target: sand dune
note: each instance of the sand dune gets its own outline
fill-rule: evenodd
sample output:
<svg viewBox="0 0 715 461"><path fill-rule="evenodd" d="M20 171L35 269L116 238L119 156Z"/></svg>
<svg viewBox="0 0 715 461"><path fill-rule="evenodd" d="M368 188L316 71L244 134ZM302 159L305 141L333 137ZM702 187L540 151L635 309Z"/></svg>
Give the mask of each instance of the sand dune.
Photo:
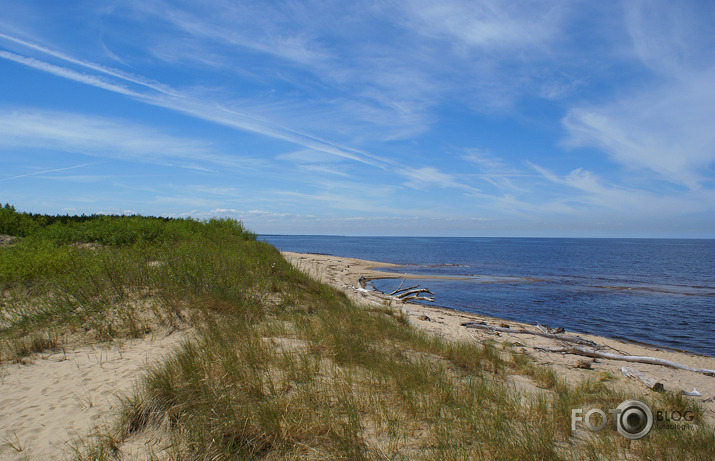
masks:
<svg viewBox="0 0 715 461"><path fill-rule="evenodd" d="M108 422L118 407L117 395L131 391L142 371L158 361L188 336L187 332L176 332L169 335L151 335L144 338L77 348L63 352L46 353L36 357L29 364L5 364L0 369L0 460L39 460L62 459L72 455L72 443L81 437L85 437Z"/></svg>

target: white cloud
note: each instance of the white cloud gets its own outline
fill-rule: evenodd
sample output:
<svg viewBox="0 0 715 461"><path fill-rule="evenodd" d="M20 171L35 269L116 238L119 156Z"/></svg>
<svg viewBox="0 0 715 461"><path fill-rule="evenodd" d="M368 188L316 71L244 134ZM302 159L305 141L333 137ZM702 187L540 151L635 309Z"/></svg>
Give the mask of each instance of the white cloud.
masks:
<svg viewBox="0 0 715 461"><path fill-rule="evenodd" d="M171 136L135 123L120 120L62 112L24 109L14 110L0 110L0 149L35 148L61 150L98 157L157 164L172 165L196 169L212 168L217 166L228 167L257 167L256 160L221 153L207 142L189 138Z"/></svg>
<svg viewBox="0 0 715 461"><path fill-rule="evenodd" d="M206 95L170 90L147 93L131 90L120 84L112 82L106 78L78 72L68 68L48 63L31 57L27 57L8 52L0 51L0 57L58 76L134 98L148 104L173 110L205 120L233 128L258 134L285 141L347 159L381 168L385 168L393 163L387 159L362 150L343 145L297 129L284 126L253 111L251 102L244 102L245 106L237 109L231 107L226 103L220 104L216 101L207 100ZM74 64L78 63L87 68L97 70L103 67L38 46L34 49ZM169 88L159 83L154 83L152 89ZM146 79L134 76L131 81L146 81ZM122 80L128 79L119 75Z"/></svg>
<svg viewBox="0 0 715 461"><path fill-rule="evenodd" d="M149 88L165 93L174 93L168 86L143 78L139 76L90 62L78 59L64 53L44 47L35 43L29 42L0 32L0 38L4 39L10 42L32 50L37 51L44 55L55 57L63 61L78 65L100 73ZM2 56L15 61L23 64L21 56L15 55L11 57L7 56ZM37 61L38 66L43 64ZM42 67L38 70L45 70ZM11 52L6 54L13 55Z"/></svg>
<svg viewBox="0 0 715 461"><path fill-rule="evenodd" d="M686 81L665 82L656 88L652 88L601 106L573 108L562 121L570 134L566 144L577 146L597 146L618 162L633 168L653 171L666 180L697 189L706 178L707 170L715 160L715 96L712 83L715 79L715 66L712 71L692 76Z"/></svg>
<svg viewBox="0 0 715 461"><path fill-rule="evenodd" d="M630 36L633 53L639 61L653 71L668 78L684 75L685 79L693 71L708 69L712 64L712 51L715 47L715 36L712 32L712 25L715 20L715 6L710 2L673 2L666 0L633 0L624 3L626 28Z"/></svg>
<svg viewBox="0 0 715 461"><path fill-rule="evenodd" d="M408 167L395 171L409 180L404 184L410 187L416 189L428 188L434 186L445 188L457 188L472 193L477 193L479 190L471 186L459 182L456 176L450 174L444 173L433 167L412 168Z"/></svg>
<svg viewBox="0 0 715 461"><path fill-rule="evenodd" d="M295 117L291 124L315 128L328 123L340 132L350 126L353 133L368 126L373 136L381 136L385 139L403 139L424 130L429 121L424 112L425 104L434 99L441 85L432 75L436 55L420 66L413 65L416 47L398 42L385 43L365 36L375 32L374 20L393 21L392 17L375 18L373 6L360 3L350 6L343 4L332 5L321 2L303 2L277 7L265 3L245 4L203 2L199 13L191 5L135 4L137 9L150 18L169 23L171 28L182 31L178 43L174 33L154 34L154 54L168 61L195 61L201 65L212 64L239 75L275 87L286 82L300 90L300 95L309 98L308 104L291 95L283 95L285 100L294 100L300 113L312 115ZM235 57L251 55L251 69L246 67L244 60ZM281 69L278 73L263 68L273 69L277 66ZM320 96L315 91L316 85L320 87ZM335 27L348 22L350 26Z"/></svg>
<svg viewBox="0 0 715 461"><path fill-rule="evenodd" d="M483 170L488 171L501 171L508 168L508 165L502 160L488 152L477 148L467 148L461 158L477 165Z"/></svg>
<svg viewBox="0 0 715 461"><path fill-rule="evenodd" d="M634 169L654 172L662 179L696 189L705 181L712 179L711 166L715 160L715 95L713 84L715 77L715 57L712 52L715 46L715 38L711 30L715 14L715 8L694 9L687 2L626 2L626 23L632 39L632 53L653 75L642 84L612 101L596 105L581 105L570 110L562 121L569 134L565 144L576 146L597 146L617 162Z"/></svg>
<svg viewBox="0 0 715 461"><path fill-rule="evenodd" d="M510 165L507 161L481 149L475 148L466 148L460 158L478 167L478 173L464 174L465 177L473 177L486 182L490 184L499 190L511 193L529 193L529 190L522 183L525 178L531 177L534 175Z"/></svg>
<svg viewBox="0 0 715 461"><path fill-rule="evenodd" d="M576 169L563 176L535 164L528 162L529 166L538 172L551 183L560 186L566 187L566 190L560 190L557 197L545 201L535 206L563 214L580 215L592 219L601 216L604 221L620 219L636 220L641 219L653 220L654 211L662 221L672 220L687 214L715 208L715 191L688 191L666 195L639 189L612 184L590 171L580 169Z"/></svg>
<svg viewBox="0 0 715 461"><path fill-rule="evenodd" d="M344 129L353 133L369 129L372 137L388 140L409 138L426 132L435 120L431 111L456 94L481 110L507 109L533 85L545 85L549 94L560 94L573 86L572 79L558 72L558 86L552 80L552 73L535 72L530 64L552 59L550 47L556 44L570 8L558 2L533 5L514 4L507 1L470 2L450 0L438 2L420 0L394 3L357 2L332 4L320 1L290 2L277 6L265 3L209 1L197 8L192 2L133 2L131 15L155 26L155 30L145 40L154 53L170 62L194 61L204 67L208 62L274 89L286 82L298 91L298 95L282 93L283 100L292 100L299 106L296 113L312 115L295 117L292 124L314 131L327 122L338 132ZM244 56L248 57L251 67L247 68Z"/></svg>
<svg viewBox="0 0 715 461"><path fill-rule="evenodd" d="M138 94L127 88L119 84L113 83L100 77L83 73L28 57L22 56L12 53L4 51L0 51L0 58L6 59L32 68L58 76L103 89L128 96L138 96Z"/></svg>
<svg viewBox="0 0 715 461"><path fill-rule="evenodd" d="M194 216L225 216L237 218L257 217L268 218L281 218L289 215L282 213L276 213L271 211L259 210L243 210L224 208L216 208L206 212L194 211Z"/></svg>
<svg viewBox="0 0 715 461"><path fill-rule="evenodd" d="M490 51L507 49L515 47L524 48L537 47L541 43L552 38L555 30L554 26L560 14L556 5L533 5L495 0L472 2L445 0L438 2L427 0L413 0L400 3L403 11L414 23L409 25L427 36L445 38L448 42L462 44L470 48L488 49Z"/></svg>
<svg viewBox="0 0 715 461"><path fill-rule="evenodd" d="M275 159L294 163L300 171L308 173L316 173L319 175L338 176L347 178L352 176L348 172L348 168L341 164L340 159L332 155L327 154L323 152L310 149L302 150L277 155ZM340 164L341 169L337 168Z"/></svg>
<svg viewBox="0 0 715 461"><path fill-rule="evenodd" d="M334 163L339 159L334 156L324 152L311 149L302 149L302 150L285 153L277 155L275 159L289 161L300 164L317 164Z"/></svg>

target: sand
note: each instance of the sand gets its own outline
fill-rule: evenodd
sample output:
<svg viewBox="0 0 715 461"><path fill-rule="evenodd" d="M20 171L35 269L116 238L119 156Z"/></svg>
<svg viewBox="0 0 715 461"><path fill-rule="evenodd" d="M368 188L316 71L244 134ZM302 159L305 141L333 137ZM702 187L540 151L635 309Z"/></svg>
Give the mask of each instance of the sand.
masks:
<svg viewBox="0 0 715 461"><path fill-rule="evenodd" d="M387 302L399 307L408 315L411 323L432 333L446 338L476 341L494 340L498 342L509 341L533 357L538 363L551 365L559 375L574 385L589 376L597 376L602 372L609 372L617 379L614 384L638 395L651 391L639 381L625 377L622 372L622 367L629 367L663 384L665 389L676 392L697 390L702 396L692 398L703 403L706 410L706 419L715 424L715 377L694 372L675 369L662 366L603 359L594 360L579 355L548 352L541 350L562 346L552 339L534 335L484 331L465 328L462 324L473 321L495 326L537 331L534 325L412 303L402 303L394 298L364 288L364 283L370 280L385 278L422 280L422 287L429 287L428 280L448 277L428 277L375 270L400 267L392 264L334 256L283 252L284 257L294 265L310 275L345 292L352 298L362 303L381 304ZM605 351L623 355L656 357L696 368L715 370L715 358L591 335L577 334L581 337L605 347ZM591 369L576 368L580 362L588 361ZM567 330L566 334L577 335Z"/></svg>
<svg viewBox="0 0 715 461"><path fill-rule="evenodd" d="M61 352L46 353L33 357L28 364L0 364L0 460L36 460L65 459L71 457L73 443L110 424L119 406L118 395L129 394L142 373L149 366L159 361L189 335L189 331L175 331L171 334L157 333L143 338L79 347Z"/></svg>

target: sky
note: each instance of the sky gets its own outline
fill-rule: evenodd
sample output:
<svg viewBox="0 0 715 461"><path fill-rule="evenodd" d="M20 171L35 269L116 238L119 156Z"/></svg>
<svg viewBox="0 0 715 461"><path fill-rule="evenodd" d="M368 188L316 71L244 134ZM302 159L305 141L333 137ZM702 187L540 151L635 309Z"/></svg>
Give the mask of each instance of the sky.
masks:
<svg viewBox="0 0 715 461"><path fill-rule="evenodd" d="M463 1L457 0L341 1L137 0L108 1L0 0L0 201L23 211L54 214L137 214L199 218L232 217L260 234L715 238L715 1Z"/></svg>

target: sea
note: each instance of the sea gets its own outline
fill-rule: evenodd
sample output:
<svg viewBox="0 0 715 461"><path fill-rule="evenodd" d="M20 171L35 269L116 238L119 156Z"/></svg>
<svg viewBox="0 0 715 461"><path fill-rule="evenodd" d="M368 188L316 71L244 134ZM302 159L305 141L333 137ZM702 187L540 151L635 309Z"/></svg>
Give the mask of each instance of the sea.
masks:
<svg viewBox="0 0 715 461"><path fill-rule="evenodd" d="M546 324L553 328L562 327L570 331L598 335L715 357L715 240L677 239L494 238L386 237L301 236L292 235L260 235L260 239L284 251L324 254L399 264L401 267L389 271L415 274L451 276L453 280L414 280L435 293L432 305L520 322ZM400 280L380 279L372 282L373 289L389 293L398 287Z"/></svg>

